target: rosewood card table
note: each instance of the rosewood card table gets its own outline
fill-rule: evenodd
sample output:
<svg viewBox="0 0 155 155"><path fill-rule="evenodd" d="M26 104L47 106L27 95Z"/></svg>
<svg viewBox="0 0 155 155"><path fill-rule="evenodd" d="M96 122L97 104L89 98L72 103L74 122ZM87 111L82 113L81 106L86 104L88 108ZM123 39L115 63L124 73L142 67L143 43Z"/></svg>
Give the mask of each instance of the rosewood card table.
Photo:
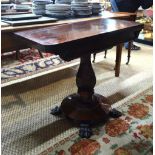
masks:
<svg viewBox="0 0 155 155"><path fill-rule="evenodd" d="M96 19L109 18L122 19L129 20L133 20L134 17L135 19L136 14L132 13L122 12L118 12L116 13L107 11L103 11L102 15L93 17L83 18L68 19L60 20L56 22L40 24L25 25L21 26L9 26L11 25L6 26L6 24L2 22L4 24L1 24L1 51L2 53L7 52L13 51L14 50L19 51L20 49L29 48L30 46L25 44L25 43L21 41L18 37L16 38L15 38L13 33L22 30L26 30L30 29L43 28L43 27L59 25L71 23L75 23L83 21L87 21ZM2 26L5 24L5 27Z"/></svg>
<svg viewBox="0 0 155 155"><path fill-rule="evenodd" d="M25 44L20 38L14 36L14 32L16 32L20 30L24 30L31 29L41 28L49 26L61 25L64 24L75 23L83 21L88 21L96 19L105 19L109 18L118 19L134 21L132 20L135 19L136 15L135 13L119 12L115 12L103 11L101 15L97 16L93 16L85 18L83 18L67 19L56 21L58 22L47 23L41 24L37 24L27 25L27 24L20 26L6 26L6 24L2 22L1 23L1 52L3 53L5 52L16 51L16 58L19 59L19 54L21 49L31 48L29 44ZM129 49L128 54L128 63L130 58L130 53L131 51ZM43 57L42 52L43 51L39 51L40 56ZM5 27L2 26L5 24Z"/></svg>
<svg viewBox="0 0 155 155"><path fill-rule="evenodd" d="M143 25L133 22L121 20L109 19L95 19L97 20L86 21L58 26L32 30L28 30L14 33L26 42L41 50L47 51L51 51L58 55L66 61L69 61L80 57L80 64L79 69L76 76L76 83L78 88L77 93L67 96L62 102L60 107L57 107L52 110L52 114L62 114L80 125L80 129L79 134L82 137L89 138L92 134L91 126L98 123L107 121L109 117L118 117L122 114L116 110L111 108L106 97L103 96L94 92L94 88L96 83L96 79L94 71L91 64L91 53L98 52L102 50L106 49L112 46L119 45L123 43L127 41L132 40L138 37L139 33L143 27ZM120 62L118 61L116 68L117 68ZM118 47L119 52L119 46Z"/></svg>

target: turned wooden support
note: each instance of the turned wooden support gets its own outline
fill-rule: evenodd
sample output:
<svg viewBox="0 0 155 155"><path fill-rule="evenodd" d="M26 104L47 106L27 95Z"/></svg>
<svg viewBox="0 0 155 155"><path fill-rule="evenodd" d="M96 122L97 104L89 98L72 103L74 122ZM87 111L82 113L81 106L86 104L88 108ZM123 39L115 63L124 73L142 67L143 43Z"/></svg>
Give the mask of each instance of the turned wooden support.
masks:
<svg viewBox="0 0 155 155"><path fill-rule="evenodd" d="M81 56L81 60L78 72L77 71L76 82L78 89L78 93L81 95L87 94L92 95L94 92L94 88L96 83L96 79L94 71L92 67L91 60L91 54L87 54L89 55L86 55L82 57Z"/></svg>
<svg viewBox="0 0 155 155"><path fill-rule="evenodd" d="M126 64L128 65L130 60L131 55L130 57L131 53L131 51L132 41L129 41L128 44L128 53L127 60Z"/></svg>
<svg viewBox="0 0 155 155"><path fill-rule="evenodd" d="M115 71L115 76L118 77L119 77L120 70L121 60L122 50L123 44L121 43L122 44L118 44L116 48L116 58Z"/></svg>
<svg viewBox="0 0 155 155"><path fill-rule="evenodd" d="M83 123L83 121L89 123L95 123L95 121L107 120L109 111L110 110L110 106L108 101L104 96L94 93L94 89L96 82L96 77L94 71L92 67L91 60L91 54L86 54L79 59L81 60L80 63L79 68L76 77L76 84L78 89L77 93L67 96L62 102L61 107L60 107L62 112L69 118L73 120L78 121Z"/></svg>

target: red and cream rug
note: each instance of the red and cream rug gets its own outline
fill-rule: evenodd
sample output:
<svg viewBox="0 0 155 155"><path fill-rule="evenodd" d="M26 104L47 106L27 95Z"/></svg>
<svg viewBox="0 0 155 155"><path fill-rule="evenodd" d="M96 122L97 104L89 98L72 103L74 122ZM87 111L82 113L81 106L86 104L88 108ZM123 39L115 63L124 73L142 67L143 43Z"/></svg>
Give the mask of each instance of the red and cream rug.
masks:
<svg viewBox="0 0 155 155"><path fill-rule="evenodd" d="M105 124L93 129L94 135L89 139L81 139L78 135L78 131L68 136L63 138L62 140L43 151L40 155L153 155L153 146L152 142L153 136L153 121L152 114L153 98L152 89L149 89L131 99L121 106L117 107L124 115L118 119L111 119Z"/></svg>

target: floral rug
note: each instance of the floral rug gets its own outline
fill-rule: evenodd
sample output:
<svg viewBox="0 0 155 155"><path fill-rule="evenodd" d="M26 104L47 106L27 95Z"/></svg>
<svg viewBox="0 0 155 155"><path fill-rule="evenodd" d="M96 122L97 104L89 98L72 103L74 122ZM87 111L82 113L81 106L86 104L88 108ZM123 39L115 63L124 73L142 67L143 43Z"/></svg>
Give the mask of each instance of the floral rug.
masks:
<svg viewBox="0 0 155 155"><path fill-rule="evenodd" d="M16 52L13 52L5 53L1 56L2 60L1 75L1 81L2 87L5 86L16 83L20 82L37 77L54 71L63 69L69 67L67 66L72 66L76 64L77 62L77 60L71 61L72 62L67 62L63 61L60 57L47 52L45 53L43 53L44 58L41 58L38 51L34 49L24 49L26 50L21 50L19 54L19 59L16 59Z"/></svg>
<svg viewBox="0 0 155 155"><path fill-rule="evenodd" d="M40 155L153 155L153 141L152 143L153 135L153 120L152 116L153 108L152 109L153 103L153 96L152 89L148 89L143 92L135 97L131 99L124 104L117 107L124 115L117 119L111 119L104 125L93 129L93 136L89 139L82 139L78 136L78 132L76 132L58 142L41 153Z"/></svg>

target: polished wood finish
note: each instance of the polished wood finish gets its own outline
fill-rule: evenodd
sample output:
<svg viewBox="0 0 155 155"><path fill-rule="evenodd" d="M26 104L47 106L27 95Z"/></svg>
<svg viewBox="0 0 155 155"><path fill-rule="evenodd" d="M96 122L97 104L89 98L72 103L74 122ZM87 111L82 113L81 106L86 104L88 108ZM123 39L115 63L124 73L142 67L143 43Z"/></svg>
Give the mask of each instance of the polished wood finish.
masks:
<svg viewBox="0 0 155 155"><path fill-rule="evenodd" d="M62 101L61 108L63 112L66 115L73 120L79 121L90 121L91 119L91 123L96 123L94 122L99 121L103 120L105 121L107 120L110 107L110 105L107 99L101 95L97 94L94 93L94 89L96 82L96 77L94 71L92 67L91 60L91 56L90 54L86 54L79 59L81 59L79 69L77 73L76 80L76 82L78 89L77 93L68 96Z"/></svg>
<svg viewBox="0 0 155 155"><path fill-rule="evenodd" d="M25 44L25 42L20 39L18 38L20 37L14 37L16 36L12 33L6 32L4 33L3 31L1 34L1 51L2 53L7 52L13 51L16 50L16 51L21 49L28 48L31 46Z"/></svg>
<svg viewBox="0 0 155 155"><path fill-rule="evenodd" d="M24 43L26 42L21 42L19 38L18 37L14 38L14 34L13 33L18 31L21 30L33 29L45 27L50 26L54 26L66 24L75 23L83 21L89 21L97 19L108 19L106 18L122 19L127 20L132 18L137 14L131 13L125 13L120 12L116 13L113 13L105 11L102 14L102 16L91 17L87 18L82 18L72 19L60 20L56 22L52 23L38 24L29 25L21 26L12 27L14 26L1 27L1 51L2 53L11 51L16 50L25 49L23 48L31 47L28 45Z"/></svg>
<svg viewBox="0 0 155 155"><path fill-rule="evenodd" d="M137 37L139 33L143 26L137 23L128 21L109 19L95 19L97 20L87 21L57 26L53 27L53 26L40 29L30 30L23 31L14 33L17 35L22 37L25 42L25 43L30 44L34 47L46 51L51 51L56 54L60 55L64 60L69 61L76 58L80 57L85 54L90 53L98 52L111 47L127 41L132 40ZM82 49L81 45L83 45Z"/></svg>
<svg viewBox="0 0 155 155"><path fill-rule="evenodd" d="M1 49L2 53L10 51L16 51L16 59L20 59L19 58L20 49L30 48L29 44L27 44L22 40L18 37L17 36L15 37L16 36L12 33L8 33L10 32L6 33L1 33L2 38L1 41L1 45L2 43ZM39 54L42 59L43 57L43 55L41 51L39 51Z"/></svg>
<svg viewBox="0 0 155 155"><path fill-rule="evenodd" d="M119 77L120 71L121 58L122 52L123 43L122 43L116 46L116 58L115 71L115 76L118 77Z"/></svg>
<svg viewBox="0 0 155 155"><path fill-rule="evenodd" d="M29 44L39 49L46 51L51 51L55 54L58 54L63 60L69 61L73 59L80 58L80 64L78 72L76 78L76 82L78 90L77 93L67 96L62 102L60 108L56 108L56 115L61 111L66 117L79 123L81 128L79 133L81 137L89 138L92 133L90 126L91 125L101 121L107 121L110 116L111 110L110 105L105 97L94 92L94 88L96 83L96 78L91 62L91 53L98 52L108 48L112 46L117 45L116 60L116 64L115 68L117 71L115 76L119 76L121 59L122 47L122 43L137 38L143 26L134 22L125 21L121 20L107 19L98 19L94 20L69 24L52 27L52 26L40 29L22 31L20 32L16 32L15 34ZM115 117L116 110L111 115Z"/></svg>
<svg viewBox="0 0 155 155"><path fill-rule="evenodd" d="M135 21L136 19L136 14L131 14L131 15L127 17L124 17L118 18L122 20ZM129 43L128 47L129 45L128 50L128 52L127 59L128 57L127 62L126 64L129 64L131 52L131 41L129 41L128 45ZM96 54L95 52L93 55L93 58L94 56L93 62L95 62ZM106 58L107 52L107 50L105 50L105 57L103 58ZM123 14L125 13L123 12L119 12ZM115 47L118 48L120 47ZM117 74L116 72L115 75ZM119 46L119 45L118 44L118 46ZM117 73L117 70L116 71Z"/></svg>

